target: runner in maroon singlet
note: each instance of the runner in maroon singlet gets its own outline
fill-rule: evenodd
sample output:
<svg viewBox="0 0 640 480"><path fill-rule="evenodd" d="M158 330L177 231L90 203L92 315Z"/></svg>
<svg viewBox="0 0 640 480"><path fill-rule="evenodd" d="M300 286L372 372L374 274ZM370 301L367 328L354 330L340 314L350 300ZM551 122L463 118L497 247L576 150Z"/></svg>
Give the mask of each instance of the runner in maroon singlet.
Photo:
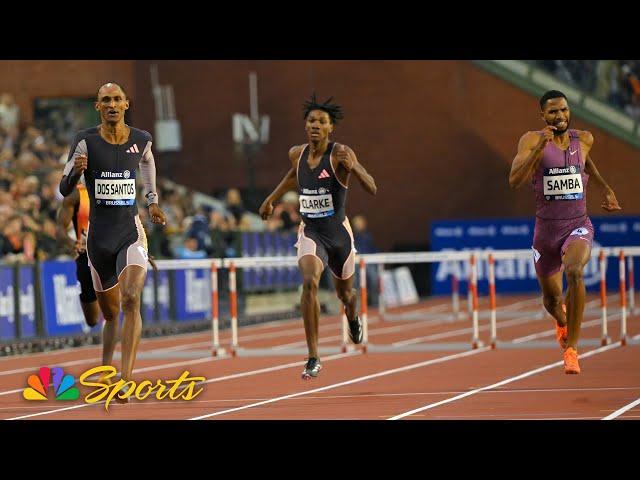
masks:
<svg viewBox="0 0 640 480"><path fill-rule="evenodd" d="M519 142L518 152L513 161L509 181L511 188L518 188L531 178L536 200L536 219L533 243L533 250L536 272L542 291L545 308L556 319L556 336L564 352L565 373L572 374L580 373L577 352L577 345L583 314L585 299L585 287L583 279L583 269L590 257L594 231L586 210L586 189L589 177L603 189L604 198L600 206L607 211L621 210L613 191L601 176L589 154L594 142L593 136L589 131L569 130L570 112L566 97L562 92L553 90L545 93L540 99L541 115L546 124L544 130L524 133ZM564 305L562 297L562 270L566 273L568 287Z"/></svg>

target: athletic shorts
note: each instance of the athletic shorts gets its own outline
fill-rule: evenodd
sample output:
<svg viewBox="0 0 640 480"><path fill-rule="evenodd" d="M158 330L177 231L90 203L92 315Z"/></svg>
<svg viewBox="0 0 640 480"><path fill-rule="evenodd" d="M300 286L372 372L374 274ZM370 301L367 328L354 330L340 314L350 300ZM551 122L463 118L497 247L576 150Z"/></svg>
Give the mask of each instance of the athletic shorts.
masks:
<svg viewBox="0 0 640 480"><path fill-rule="evenodd" d="M333 275L338 278L345 280L351 277L355 271L355 255L356 251L351 227L347 218L341 223L337 223L321 229L311 227L302 223L300 224L296 246L298 259L306 255L313 255L320 259L324 268L328 265Z"/></svg>
<svg viewBox="0 0 640 480"><path fill-rule="evenodd" d="M549 220L537 218L534 230L533 249L536 272L540 277L547 277L556 274L562 267L562 257L570 244L576 241L585 241L591 249L594 236L593 226L588 216L565 220Z"/></svg>
<svg viewBox="0 0 640 480"><path fill-rule="evenodd" d="M128 265L139 265L146 270L148 261L147 242L146 236L138 215L135 215L135 229L120 229L116 226L102 226L98 229L95 225L89 224L87 243L87 250L93 285L96 292L102 292L110 289L118 284L120 274Z"/></svg>

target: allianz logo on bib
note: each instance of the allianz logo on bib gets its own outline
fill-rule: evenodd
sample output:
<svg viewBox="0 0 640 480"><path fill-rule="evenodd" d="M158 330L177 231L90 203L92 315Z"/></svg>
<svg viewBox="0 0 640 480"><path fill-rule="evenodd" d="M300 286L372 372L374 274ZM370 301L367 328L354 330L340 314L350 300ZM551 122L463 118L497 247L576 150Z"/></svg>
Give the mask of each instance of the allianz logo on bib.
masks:
<svg viewBox="0 0 640 480"><path fill-rule="evenodd" d="M576 166L571 166L563 168L549 168L547 173L550 174L564 174L569 173L573 174L577 172L577 170Z"/></svg>
<svg viewBox="0 0 640 480"><path fill-rule="evenodd" d="M123 172L117 172L103 171L100 173L100 177L103 178L122 178L126 179L130 178L131 174L132 173L128 170L124 170Z"/></svg>

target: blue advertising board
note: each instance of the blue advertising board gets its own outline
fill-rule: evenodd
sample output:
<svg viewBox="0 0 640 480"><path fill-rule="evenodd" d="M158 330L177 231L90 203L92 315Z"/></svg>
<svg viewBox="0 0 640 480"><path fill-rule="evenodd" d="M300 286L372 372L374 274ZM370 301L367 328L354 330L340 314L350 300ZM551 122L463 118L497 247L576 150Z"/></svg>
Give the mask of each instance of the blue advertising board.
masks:
<svg viewBox="0 0 640 480"><path fill-rule="evenodd" d="M211 292L210 269L179 269L173 271L174 277L174 282L173 299L175 303L176 321L200 320L210 318L211 312Z"/></svg>
<svg viewBox="0 0 640 480"><path fill-rule="evenodd" d="M165 270L160 270L155 273L155 277L157 284L157 290L154 290L154 272L150 270L147 274L143 291L143 316L145 323L166 322L170 320L170 306L169 283L169 272ZM158 306L157 318L156 316L156 302Z"/></svg>
<svg viewBox="0 0 640 480"><path fill-rule="evenodd" d="M168 322L170 319L170 301L169 272L165 270L159 270L157 273L157 293L158 313L158 317L156 320L160 322Z"/></svg>
<svg viewBox="0 0 640 480"><path fill-rule="evenodd" d="M433 251L461 251L478 250L531 249L535 220L531 219L491 219L467 221L451 221L433 222L431 229L431 242ZM591 218L595 230L594 247L640 246L640 217L603 216ZM531 258L514 260L497 260L495 265L496 291L501 293L514 292L539 292L533 260L533 251ZM460 281L460 292L464 294L467 290L468 262L440 262L433 265L431 277L433 294L447 294L451 292L451 277L454 272L458 273ZM588 291L598 291L600 276L598 260L593 258L585 265L584 274L585 284ZM618 259L609 257L607 265L607 289L617 292L619 287L619 276ZM478 263L478 285L479 293L486 294L488 290L487 279L488 267L485 260ZM640 259L634 258L634 271L638 271Z"/></svg>
<svg viewBox="0 0 640 480"><path fill-rule="evenodd" d="M15 318L14 278L13 267L9 266L0 266L0 340L11 340L16 337Z"/></svg>
<svg viewBox="0 0 640 480"><path fill-rule="evenodd" d="M51 336L88 333L98 333L101 329L101 323L92 328L87 327L79 301L80 287L76 277L76 266L74 261L46 261L41 264L42 305L45 334Z"/></svg>
<svg viewBox="0 0 640 480"><path fill-rule="evenodd" d="M35 276L33 266L21 266L19 272L20 283L19 300L19 305L21 332L21 338L27 338L35 336L37 334L35 321L36 315Z"/></svg>

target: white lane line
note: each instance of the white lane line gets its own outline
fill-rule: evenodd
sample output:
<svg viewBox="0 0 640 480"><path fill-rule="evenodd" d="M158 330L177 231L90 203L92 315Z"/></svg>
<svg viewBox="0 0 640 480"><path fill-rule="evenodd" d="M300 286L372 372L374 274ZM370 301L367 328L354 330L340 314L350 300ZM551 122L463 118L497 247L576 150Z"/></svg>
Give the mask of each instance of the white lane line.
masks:
<svg viewBox="0 0 640 480"><path fill-rule="evenodd" d="M220 411L191 418L190 420L198 420L218 416L243 410L288 399L328 390L385 376L448 361L488 351L489 347L482 348L454 354L404 366L398 368L387 370L372 374L333 384L318 388L278 397L230 409Z"/></svg>
<svg viewBox="0 0 640 480"><path fill-rule="evenodd" d="M640 404L640 398L638 398L638 399L626 405L607 416L601 419L604 420L612 420L621 415L627 411Z"/></svg>
<svg viewBox="0 0 640 480"><path fill-rule="evenodd" d="M430 409L449 403L465 398L490 389L494 389L503 385L508 384L551 369L563 365L563 361L559 361L523 373L519 375L507 378L499 382L469 391L459 395L437 402L433 403L393 416L388 420L396 420ZM621 346L620 341L589 351L580 355L581 359L596 355Z"/></svg>

